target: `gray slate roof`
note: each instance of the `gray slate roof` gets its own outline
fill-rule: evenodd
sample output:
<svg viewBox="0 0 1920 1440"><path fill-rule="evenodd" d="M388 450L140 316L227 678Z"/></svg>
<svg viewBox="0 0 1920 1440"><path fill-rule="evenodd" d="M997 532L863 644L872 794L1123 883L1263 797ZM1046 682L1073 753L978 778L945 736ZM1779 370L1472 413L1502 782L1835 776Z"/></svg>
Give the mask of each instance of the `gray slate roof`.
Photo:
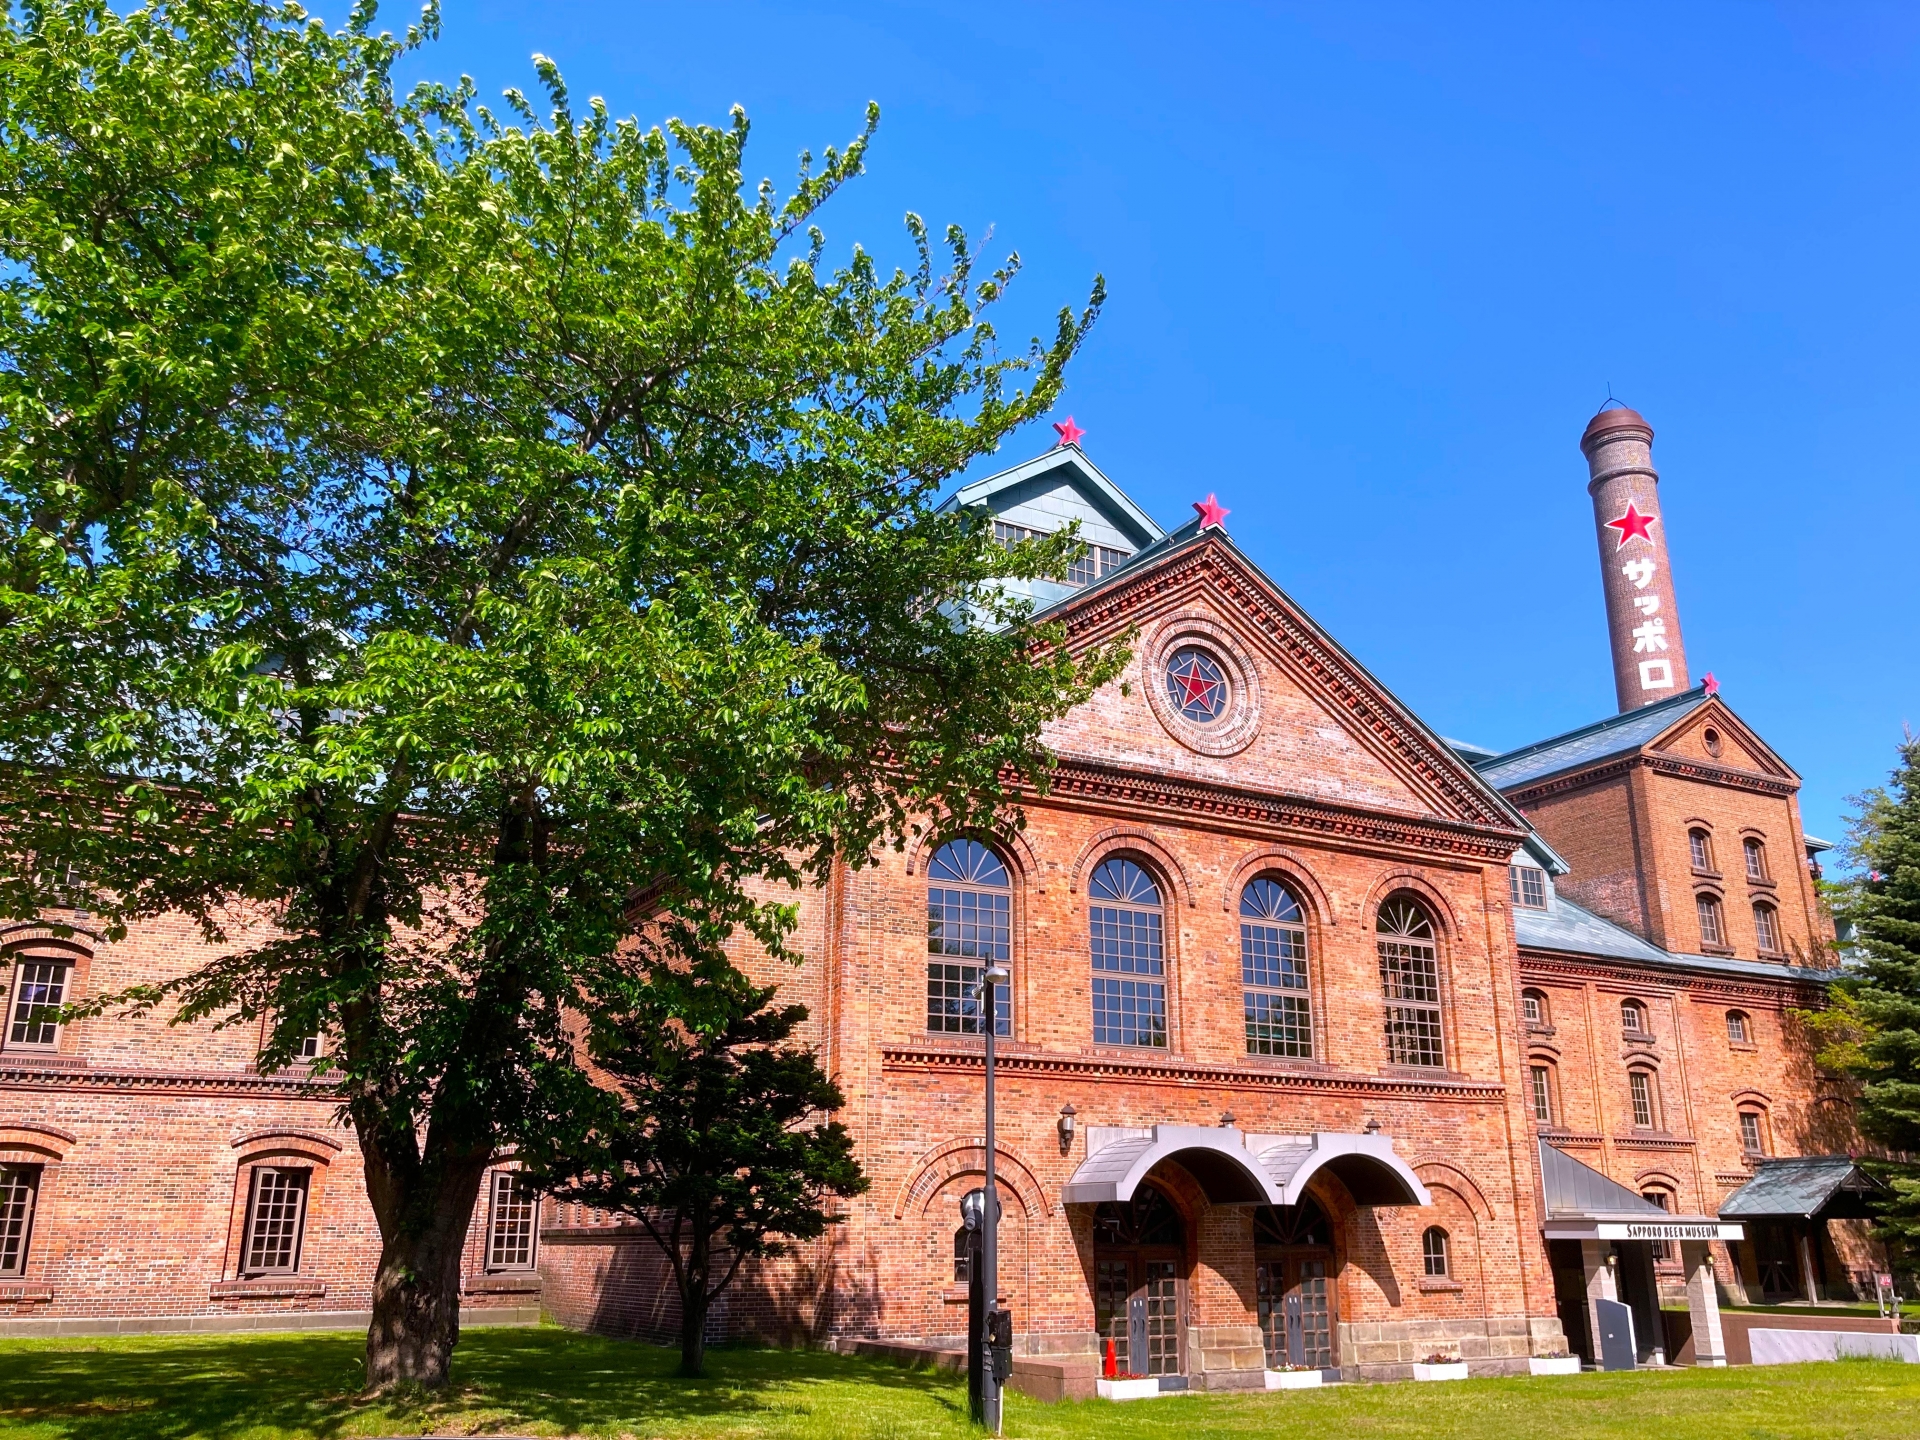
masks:
<svg viewBox="0 0 1920 1440"><path fill-rule="evenodd" d="M1543 1138L1539 1147L1545 1205L1549 1216L1595 1215L1649 1217L1664 1221L1674 1219L1670 1214L1600 1172L1566 1154Z"/></svg>
<svg viewBox="0 0 1920 1440"><path fill-rule="evenodd" d="M1512 911L1517 941L1520 947L1775 980L1825 981L1832 973L1773 962L1748 961L1664 951L1631 931L1555 893L1544 910L1515 906Z"/></svg>
<svg viewBox="0 0 1920 1440"><path fill-rule="evenodd" d="M1639 749L1705 702L1708 694L1702 685L1660 702L1638 708L1475 764L1477 769L1495 788L1505 790Z"/></svg>
<svg viewBox="0 0 1920 1440"><path fill-rule="evenodd" d="M1722 1218L1860 1218L1868 1214L1867 1201L1884 1190L1880 1182L1860 1170L1852 1158L1844 1156L1815 1156L1757 1160L1755 1176L1721 1203L1720 1214Z"/></svg>

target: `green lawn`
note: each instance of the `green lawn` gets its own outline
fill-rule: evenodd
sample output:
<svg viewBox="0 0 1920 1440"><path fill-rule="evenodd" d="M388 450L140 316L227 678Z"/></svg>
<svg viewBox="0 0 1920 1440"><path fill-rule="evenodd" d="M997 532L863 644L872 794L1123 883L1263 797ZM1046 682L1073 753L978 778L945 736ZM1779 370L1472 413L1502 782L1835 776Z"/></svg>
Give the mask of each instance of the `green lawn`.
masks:
<svg viewBox="0 0 1920 1440"><path fill-rule="evenodd" d="M182 1440L186 1437L361 1437L400 1434L520 1434L609 1437L792 1437L796 1440L885 1440L968 1435L958 1378L815 1353L728 1348L711 1354L711 1379L691 1384L674 1380L670 1351L545 1329L470 1331L457 1353L456 1392L446 1400L413 1406L359 1404L359 1337L329 1335L0 1341L0 1437ZM1920 1366L1852 1361L1833 1364L1451 1383L1340 1387L1321 1391L1044 1406L1009 1396L1006 1433L1021 1437L1247 1437L1518 1440L1783 1440L1787 1437L1920 1437Z"/></svg>

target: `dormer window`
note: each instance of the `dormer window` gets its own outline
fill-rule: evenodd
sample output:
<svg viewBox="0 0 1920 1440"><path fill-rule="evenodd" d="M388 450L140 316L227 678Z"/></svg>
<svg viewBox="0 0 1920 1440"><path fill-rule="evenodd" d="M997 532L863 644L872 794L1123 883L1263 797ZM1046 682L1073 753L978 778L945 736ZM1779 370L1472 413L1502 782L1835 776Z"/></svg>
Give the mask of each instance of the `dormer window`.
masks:
<svg viewBox="0 0 1920 1440"><path fill-rule="evenodd" d="M1128 553L1105 546L1089 544L1080 558L1071 562L1064 576L1059 577L1063 583L1076 586L1089 584L1116 569L1129 558ZM1010 548L1025 541L1042 537L1050 533L997 518L993 523L995 540L1004 547Z"/></svg>
<svg viewBox="0 0 1920 1440"><path fill-rule="evenodd" d="M1512 865L1510 869L1510 883L1512 903L1521 907L1533 909L1545 909L1547 902L1546 876L1544 871L1530 866Z"/></svg>

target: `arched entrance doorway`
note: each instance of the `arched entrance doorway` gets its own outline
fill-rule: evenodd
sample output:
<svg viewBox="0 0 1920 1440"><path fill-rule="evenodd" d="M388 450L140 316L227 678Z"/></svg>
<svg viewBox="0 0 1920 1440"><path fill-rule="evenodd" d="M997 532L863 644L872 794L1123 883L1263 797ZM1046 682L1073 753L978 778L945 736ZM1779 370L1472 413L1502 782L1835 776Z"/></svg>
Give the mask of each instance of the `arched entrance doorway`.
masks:
<svg viewBox="0 0 1920 1440"><path fill-rule="evenodd" d="M1258 1314L1269 1368L1296 1367L1330 1368L1335 1366L1332 1226L1319 1204L1309 1196L1294 1206L1261 1206L1255 1211L1256 1287Z"/></svg>
<svg viewBox="0 0 1920 1440"><path fill-rule="evenodd" d="M1182 1313L1185 1237L1181 1216L1162 1191L1143 1183L1130 1201L1103 1202L1095 1207L1093 1222L1096 1328L1101 1340L1113 1343L1117 1369L1122 1373L1149 1375L1183 1374Z"/></svg>

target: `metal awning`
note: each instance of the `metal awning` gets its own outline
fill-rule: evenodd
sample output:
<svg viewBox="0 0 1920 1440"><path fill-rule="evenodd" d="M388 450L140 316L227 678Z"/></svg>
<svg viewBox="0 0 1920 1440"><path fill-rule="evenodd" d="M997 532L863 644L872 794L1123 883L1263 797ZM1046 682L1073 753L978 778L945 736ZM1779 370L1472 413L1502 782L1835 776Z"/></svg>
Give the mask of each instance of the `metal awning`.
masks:
<svg viewBox="0 0 1920 1440"><path fill-rule="evenodd" d="M1672 1214L1542 1139L1539 1144L1543 1192L1547 1214L1544 1232L1547 1239L1674 1241L1685 1240L1744 1239L1743 1228L1712 1216Z"/></svg>
<svg viewBox="0 0 1920 1440"><path fill-rule="evenodd" d="M1872 1218L1874 1201L1887 1193L1883 1183L1863 1170L1848 1156L1816 1156L1755 1160L1755 1176L1726 1198L1720 1208L1722 1216L1750 1219L1789 1219L1814 1220Z"/></svg>
<svg viewBox="0 0 1920 1440"><path fill-rule="evenodd" d="M1064 1203L1098 1203L1130 1200L1141 1181L1161 1162L1173 1159L1195 1179L1213 1204L1297 1205L1312 1177L1324 1168L1342 1182L1357 1204L1371 1206L1428 1205L1431 1196L1384 1135L1323 1132L1303 1135L1251 1135L1232 1127L1201 1127L1163 1124L1144 1128L1088 1127L1089 1154L1062 1189Z"/></svg>

